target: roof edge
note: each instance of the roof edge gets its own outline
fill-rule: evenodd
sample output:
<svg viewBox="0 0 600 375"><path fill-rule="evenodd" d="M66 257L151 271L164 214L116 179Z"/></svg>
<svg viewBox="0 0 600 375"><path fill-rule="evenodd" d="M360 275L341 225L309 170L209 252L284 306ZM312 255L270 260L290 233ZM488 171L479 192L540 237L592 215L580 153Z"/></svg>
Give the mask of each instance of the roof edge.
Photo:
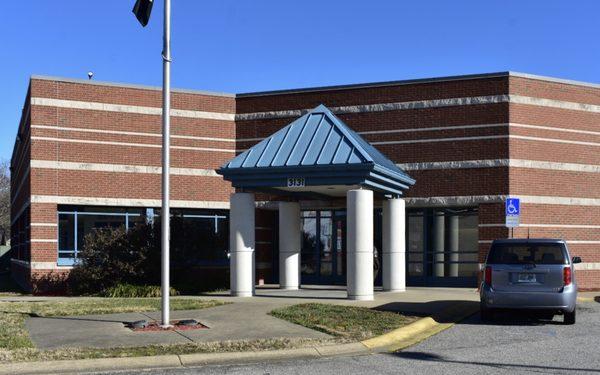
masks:
<svg viewBox="0 0 600 375"><path fill-rule="evenodd" d="M254 97L284 94L305 93L309 92L342 90L370 88L416 84L470 80L505 77L515 77L566 84L585 87L600 88L600 83L593 83L582 81L551 77L549 76L538 75L513 71L501 71L499 72L459 75L401 80L385 81L369 83L347 84L341 85L321 86L292 89L273 90L265 91L242 93L236 94L236 98Z"/></svg>
<svg viewBox="0 0 600 375"><path fill-rule="evenodd" d="M575 80L566 79L540 75L525 73L509 71L509 75L515 77L551 82L565 84L578 86L589 87L593 88L600 89L600 83L593 83Z"/></svg>
<svg viewBox="0 0 600 375"><path fill-rule="evenodd" d="M117 87L145 90L159 91L163 89L157 86L137 84L132 84L115 82L105 81L98 81L54 76L36 75L31 75L29 80L37 80L54 81L70 83L94 85L102 86ZM211 96L217 96L235 98L236 94L217 92L202 90L172 88L171 92L180 93L195 94Z"/></svg>
<svg viewBox="0 0 600 375"><path fill-rule="evenodd" d="M594 83L526 73L511 71L501 71L499 72L459 75L401 80L383 81L379 82L321 86L287 89L262 91L241 93L236 94L205 90L201 90L173 88L172 92L236 98L241 98L288 94L358 89L429 83L484 79L506 77L514 77L579 86L600 89L600 83ZM42 80L94 85L129 88L134 89L160 91L161 87L149 85L123 83L107 81L97 81L56 76L36 75L31 75L30 80L36 79Z"/></svg>
<svg viewBox="0 0 600 375"><path fill-rule="evenodd" d="M466 80L483 79L490 78L507 77L512 73L509 71L475 74L459 75L438 77L422 78L402 80L384 81L379 82L323 86L309 87L293 89L287 89L242 93L236 94L236 97L242 98L247 97L263 96L283 94L288 94L321 91L329 91L353 89L370 88L391 86L415 84Z"/></svg>

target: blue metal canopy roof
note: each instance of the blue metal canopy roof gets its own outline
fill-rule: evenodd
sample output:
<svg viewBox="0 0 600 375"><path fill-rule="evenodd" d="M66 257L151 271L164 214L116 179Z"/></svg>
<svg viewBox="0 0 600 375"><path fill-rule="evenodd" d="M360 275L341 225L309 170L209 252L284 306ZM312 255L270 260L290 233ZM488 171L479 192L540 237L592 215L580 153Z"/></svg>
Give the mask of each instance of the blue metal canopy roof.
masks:
<svg viewBox="0 0 600 375"><path fill-rule="evenodd" d="M227 180L231 181L234 187L265 191L284 190L289 193L295 189L299 192L311 191L309 187L338 185L355 186L365 186L383 194L399 195L415 181L339 119L325 105L320 105L270 136L234 158L217 170Z"/></svg>

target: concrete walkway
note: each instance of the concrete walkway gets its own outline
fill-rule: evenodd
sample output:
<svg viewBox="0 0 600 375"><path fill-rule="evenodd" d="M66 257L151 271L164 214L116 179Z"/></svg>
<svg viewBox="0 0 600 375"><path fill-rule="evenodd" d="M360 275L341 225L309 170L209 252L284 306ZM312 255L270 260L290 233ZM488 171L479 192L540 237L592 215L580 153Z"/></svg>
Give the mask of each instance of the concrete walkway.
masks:
<svg viewBox="0 0 600 375"><path fill-rule="evenodd" d="M473 289L441 288L408 288L406 292L398 293L376 292L374 301L347 301L345 288L337 287L307 286L297 291L286 291L267 286L257 289L257 296L250 298L241 298L231 297L225 294L210 294L185 298L206 298L230 302L232 304L199 310L172 312L172 319L193 318L207 325L210 329L175 332L133 332L125 327L123 323L144 319L159 319L159 312L112 314L70 317L34 317L26 319L26 326L35 345L41 349L50 349L70 347L95 347L140 346L152 344L165 344L282 338L300 338L327 339L328 335L281 320L268 315L270 311L276 308L301 303L314 302L368 307L420 316L434 316L451 306L478 303L478 293ZM53 298L45 297L11 297L0 300L47 300Z"/></svg>

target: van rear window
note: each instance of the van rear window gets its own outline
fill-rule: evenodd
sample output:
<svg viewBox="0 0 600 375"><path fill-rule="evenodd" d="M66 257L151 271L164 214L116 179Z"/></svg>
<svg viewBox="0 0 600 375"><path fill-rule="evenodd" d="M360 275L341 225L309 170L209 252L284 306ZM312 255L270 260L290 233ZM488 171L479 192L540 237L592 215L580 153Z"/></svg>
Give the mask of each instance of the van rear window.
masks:
<svg viewBox="0 0 600 375"><path fill-rule="evenodd" d="M529 243L525 244L494 244L490 250L486 264L568 264L566 253L564 246L560 244L534 243Z"/></svg>

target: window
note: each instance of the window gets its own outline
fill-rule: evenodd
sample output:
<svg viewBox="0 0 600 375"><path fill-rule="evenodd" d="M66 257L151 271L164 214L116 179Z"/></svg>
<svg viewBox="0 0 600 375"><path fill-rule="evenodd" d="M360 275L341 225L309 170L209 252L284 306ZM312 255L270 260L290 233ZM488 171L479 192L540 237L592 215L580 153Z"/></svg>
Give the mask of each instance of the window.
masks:
<svg viewBox="0 0 600 375"><path fill-rule="evenodd" d="M525 244L495 244L490 251L487 261L488 264L538 264L553 265L568 264L568 260L563 244L558 244L538 243L533 242Z"/></svg>
<svg viewBox="0 0 600 375"><path fill-rule="evenodd" d="M315 211L302 211L302 217L301 221L302 225L301 270L301 275L317 275L318 257L316 252L317 246L317 215Z"/></svg>
<svg viewBox="0 0 600 375"><path fill-rule="evenodd" d="M26 208L11 226L11 258L28 262L30 261L30 219L29 208Z"/></svg>
<svg viewBox="0 0 600 375"><path fill-rule="evenodd" d="M198 264L202 265L225 266L228 264L228 260L227 253L229 248L228 244L229 220L225 211L192 210L171 210L171 245L174 263L187 264ZM158 224L161 220L158 216L155 219Z"/></svg>
<svg viewBox="0 0 600 375"><path fill-rule="evenodd" d="M227 211L221 210L182 210L172 209L171 214L171 248L174 262L197 262L227 264L227 256L229 224ZM151 208L137 208L64 206L59 208L58 217L58 265L73 265L83 247L86 235L98 229L105 228L117 228L122 227L128 230L139 224L148 223L160 226L160 210Z"/></svg>
<svg viewBox="0 0 600 375"><path fill-rule="evenodd" d="M300 267L303 283L322 283L339 284L345 281L346 262L345 264L345 211L319 210L301 212L301 233L302 237Z"/></svg>
<svg viewBox="0 0 600 375"><path fill-rule="evenodd" d="M108 228L117 228L121 227L128 228L141 220L145 220L142 209L111 208L107 207L59 207L58 218L58 265L73 265L78 255L78 253L83 247L86 235L97 229Z"/></svg>
<svg viewBox="0 0 600 375"><path fill-rule="evenodd" d="M476 208L453 208L434 208L409 210L407 218L407 268L408 276L421 279L446 278L466 278L475 280L479 269L478 260L478 214Z"/></svg>

